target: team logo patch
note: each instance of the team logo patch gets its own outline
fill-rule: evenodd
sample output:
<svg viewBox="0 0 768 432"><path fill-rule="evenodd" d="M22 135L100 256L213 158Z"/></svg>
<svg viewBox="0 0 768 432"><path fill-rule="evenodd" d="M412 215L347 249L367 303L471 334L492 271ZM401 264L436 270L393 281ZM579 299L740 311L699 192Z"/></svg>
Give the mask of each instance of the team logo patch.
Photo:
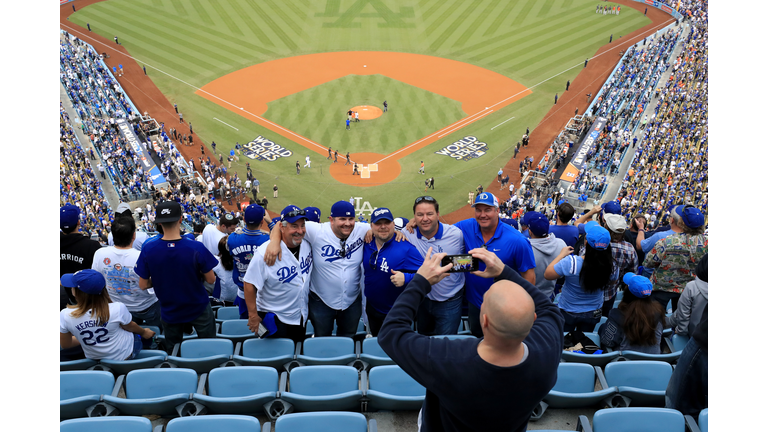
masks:
<svg viewBox="0 0 768 432"><path fill-rule="evenodd" d="M112 261L108 258L104 258L103 262L105 266L106 265L109 265L111 262Z"/></svg>
<svg viewBox="0 0 768 432"><path fill-rule="evenodd" d="M168 247L173 248L175 248L175 243L168 243Z"/></svg>
<svg viewBox="0 0 768 432"><path fill-rule="evenodd" d="M115 264L114 268L115 270L120 271L122 268L121 264L117 263L118 264Z"/></svg>

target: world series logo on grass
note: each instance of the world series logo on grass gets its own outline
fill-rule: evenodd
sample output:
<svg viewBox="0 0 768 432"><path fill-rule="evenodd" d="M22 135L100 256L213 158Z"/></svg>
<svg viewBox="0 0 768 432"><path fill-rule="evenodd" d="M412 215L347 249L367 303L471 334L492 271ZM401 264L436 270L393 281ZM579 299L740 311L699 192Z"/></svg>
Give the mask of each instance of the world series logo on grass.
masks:
<svg viewBox="0 0 768 432"><path fill-rule="evenodd" d="M243 155L249 158L261 161L274 161L281 157L290 157L293 153L289 150L260 135L257 138L243 146Z"/></svg>
<svg viewBox="0 0 768 432"><path fill-rule="evenodd" d="M462 139L451 144L436 152L436 154L445 155L458 160L466 161L483 156L487 153L488 147L487 143L478 141L478 139L474 136L467 136Z"/></svg>

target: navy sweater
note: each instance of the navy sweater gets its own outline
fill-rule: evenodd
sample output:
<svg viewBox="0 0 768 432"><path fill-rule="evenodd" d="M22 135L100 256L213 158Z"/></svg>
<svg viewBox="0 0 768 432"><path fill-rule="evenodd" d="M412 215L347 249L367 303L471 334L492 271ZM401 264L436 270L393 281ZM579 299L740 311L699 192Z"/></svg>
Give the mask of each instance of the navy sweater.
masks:
<svg viewBox="0 0 768 432"><path fill-rule="evenodd" d="M419 305L432 286L418 273L398 298L385 320L378 336L379 345L402 369L427 389L422 411L422 432L445 431L525 431L533 409L556 383L558 366L563 346L563 318L558 308L535 287L506 265L504 270L497 280L510 280L522 286L534 300L537 317L530 333L524 341L529 350L527 359L520 364L510 367L499 367L486 362L476 352L481 339L471 338L453 340L424 336L412 331L411 326Z"/></svg>

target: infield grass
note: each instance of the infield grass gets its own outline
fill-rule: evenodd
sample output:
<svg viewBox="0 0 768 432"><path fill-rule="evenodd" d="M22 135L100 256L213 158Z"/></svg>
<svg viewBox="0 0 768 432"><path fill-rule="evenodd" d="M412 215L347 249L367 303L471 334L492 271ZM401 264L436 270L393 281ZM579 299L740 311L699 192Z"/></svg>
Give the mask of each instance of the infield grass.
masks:
<svg viewBox="0 0 768 432"><path fill-rule="evenodd" d="M89 22L93 31L110 40L117 34L122 44L148 71L155 83L195 126L195 131L207 143L214 139L221 152L262 135L293 151L295 156L271 162L252 162L252 167L264 186L275 181L280 185L280 198L269 201L272 211L291 204L318 206L326 216L333 202L358 195L375 206L388 206L398 215L409 215L413 197L423 191L423 176L416 173L420 159L425 161L428 174L436 177L436 190L429 192L440 200L442 213L448 213L466 202L467 192L482 183L486 186L511 156L513 147L528 126L533 130L551 107L555 92L563 96L565 81L575 79L583 63L613 36L614 42L651 21L641 13L625 6L619 16L594 14L596 1L576 0L219 0L109 0L78 9L69 19L84 27ZM534 89L532 94L400 160L402 173L392 184L364 189L340 184L328 175L324 158L313 155L313 168L296 177L294 165L298 158L302 163L307 150L298 144L194 94L196 89L219 77L251 65L283 57L323 52L360 50L404 52L437 56L472 64L497 72ZM371 96L380 107L381 89L359 84L356 91L328 92L326 101L308 97L315 89L271 103L267 116L294 124L297 132L309 137L321 136L317 142L353 152L357 148L385 154L420 137L422 125L408 124L408 119L419 118L421 110L412 110L410 115L392 110L387 114L400 120L366 139L343 142L343 116L336 120L339 107L344 111ZM458 161L434 153L464 135L473 135L490 146L486 156L468 161ZM455 101L443 100L441 107L447 117L456 116ZM232 166L245 177L245 160ZM432 96L414 94L416 100L429 101ZM213 119L215 117L233 126L236 130ZM513 116L504 126L490 129ZM499 94L499 100L511 96Z"/></svg>

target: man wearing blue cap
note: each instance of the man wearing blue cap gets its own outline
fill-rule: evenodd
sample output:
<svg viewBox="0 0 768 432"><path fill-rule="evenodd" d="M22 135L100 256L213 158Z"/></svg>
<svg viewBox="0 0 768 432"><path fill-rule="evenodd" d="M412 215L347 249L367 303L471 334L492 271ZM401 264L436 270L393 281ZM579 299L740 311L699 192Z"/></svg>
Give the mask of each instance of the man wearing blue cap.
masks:
<svg viewBox="0 0 768 432"><path fill-rule="evenodd" d="M91 268L95 252L101 248L100 243L85 236L78 230L80 223L79 219L80 213L80 208L74 205L68 203L60 208L60 276L69 273L74 273L80 270ZM65 308L67 304L77 304L70 290L60 287L60 310Z"/></svg>
<svg viewBox="0 0 768 432"><path fill-rule="evenodd" d="M232 273L233 282L238 286L238 292L233 304L239 307L240 319L248 319L248 312L244 297L243 279L256 250L261 245L269 240L269 235L259 230L265 214L265 210L260 206L256 204L252 204L247 206L244 212L244 217L245 227L242 231L231 234L227 237L227 247L234 261L234 267Z"/></svg>
<svg viewBox="0 0 768 432"><path fill-rule="evenodd" d="M310 221L317 223L320 223L321 213L320 209L316 207L307 207L303 209L306 212L307 220Z"/></svg>
<svg viewBox="0 0 768 432"><path fill-rule="evenodd" d="M282 252L282 260L271 267L265 263L264 255L269 243L265 243L257 248L244 277L244 295L248 310L248 325L250 330L258 334L259 324L264 320L271 320L265 327L270 331L268 337L289 338L297 342L303 341L308 314L308 299L310 276L313 265L313 254L312 247L305 239L306 212L296 206L290 205L282 210L280 222L276 224L280 237L280 248ZM270 329L273 320L275 328Z"/></svg>
<svg viewBox="0 0 768 432"><path fill-rule="evenodd" d="M463 232L465 250L484 248L496 254L502 262L518 272L525 279L535 285L535 260L531 246L527 239L519 232L510 226L499 222L499 205L498 200L492 193L484 192L477 196L473 205L475 212L475 219L466 219L454 225ZM482 331L479 317L484 294L490 287L493 281L473 274L466 274L466 297L469 304L469 321L471 333L477 337L482 337ZM480 263L480 271L484 270L484 264Z"/></svg>
<svg viewBox="0 0 768 432"><path fill-rule="evenodd" d="M566 247L566 243L549 232L550 226L548 219L542 213L535 212L527 212L524 217L530 236L529 241L531 245L536 264L535 271L535 286L551 300L554 300L554 291L557 280L549 280L545 279L544 274L547 267L559 254L562 249Z"/></svg>
<svg viewBox="0 0 768 432"><path fill-rule="evenodd" d="M397 298L407 284L412 280L415 273L424 261L417 247L408 242L395 242L395 233L394 218L390 210L386 208L378 208L372 213L371 222L374 240L365 244L363 252L364 284L364 292L366 299L366 305L365 309L372 335L377 336L385 318Z"/></svg>
<svg viewBox="0 0 768 432"><path fill-rule="evenodd" d="M651 279L654 285L653 299L659 302L666 308L668 302L672 300L672 309L676 310L679 298L684 289L686 284L694 279L696 275L695 270L697 264L708 251L708 237L704 235L705 227L705 217L698 209L690 205L677 205L670 213L671 217L670 226L675 233L656 243L643 262L643 267L655 269Z"/></svg>
<svg viewBox="0 0 768 432"><path fill-rule="evenodd" d="M323 223L307 222L305 226L306 232L306 239L311 244L313 256L315 260L310 280L309 307L309 315L315 331L315 336L332 336L334 320L337 325L337 335L349 337L355 335L362 312L362 297L360 287L362 272L361 266L363 254L364 237L371 225L365 223L355 223L355 208L349 201L338 201L332 206L329 222ZM264 260L267 266L282 265L278 260L284 259L279 241L280 232L277 227L272 229L270 242L264 254Z"/></svg>

